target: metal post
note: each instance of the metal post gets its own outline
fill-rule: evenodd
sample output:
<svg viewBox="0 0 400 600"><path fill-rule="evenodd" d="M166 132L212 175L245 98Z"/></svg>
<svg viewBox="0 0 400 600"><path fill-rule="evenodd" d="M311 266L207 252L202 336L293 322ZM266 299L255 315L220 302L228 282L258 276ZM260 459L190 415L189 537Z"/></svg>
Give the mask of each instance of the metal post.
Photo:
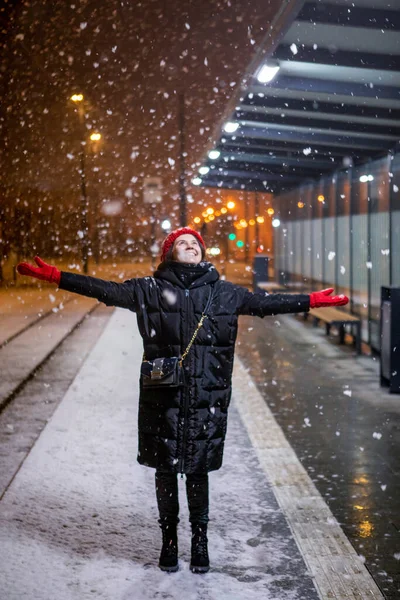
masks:
<svg viewBox="0 0 400 600"><path fill-rule="evenodd" d="M185 102L184 93L179 93L179 125L180 147L180 167L179 182L180 204L180 226L185 227L187 223L186 192L185 187Z"/></svg>
<svg viewBox="0 0 400 600"><path fill-rule="evenodd" d="M372 260L371 251L371 218L372 210L371 183L368 179L367 186L367 206L368 210L367 215L367 281L367 307L368 329L368 343L371 347L372 320L371 299L372 290L371 271L370 265Z"/></svg>
<svg viewBox="0 0 400 600"><path fill-rule="evenodd" d="M84 100L82 99L78 104L77 109L80 127L81 146L80 153L80 176L81 198L81 249L83 268L83 273L88 274L88 257L89 253L88 232L88 219L89 207L86 184L85 155L86 132L85 123L85 111Z"/></svg>
<svg viewBox="0 0 400 600"><path fill-rule="evenodd" d="M154 273L156 266L156 256L154 252L154 247L156 243L156 221L155 208L155 204L151 204L151 216L150 220L151 224L151 258L152 256L151 265L152 270Z"/></svg>
<svg viewBox="0 0 400 600"><path fill-rule="evenodd" d="M393 206L394 192L392 183L390 177L389 173L393 173L393 163L394 155L389 155L388 160L388 172L389 194L389 256L389 285L391 286L393 282L393 255L392 251L393 241Z"/></svg>
<svg viewBox="0 0 400 600"><path fill-rule="evenodd" d="M255 191L255 236L256 254L258 248L260 244L259 235L259 223L257 219L258 219L259 215L259 198L258 193L259 192Z"/></svg>
<svg viewBox="0 0 400 600"><path fill-rule="evenodd" d="M82 232L81 245L82 253L83 273L88 274L88 256L89 252L88 241L88 200L86 188L85 157L84 144L82 146L80 156L80 169L81 191L81 228Z"/></svg>
<svg viewBox="0 0 400 600"><path fill-rule="evenodd" d="M244 192L244 217L247 223L247 225L245 229L245 263L247 266L249 259L249 231L248 216L249 212L248 208L248 191Z"/></svg>

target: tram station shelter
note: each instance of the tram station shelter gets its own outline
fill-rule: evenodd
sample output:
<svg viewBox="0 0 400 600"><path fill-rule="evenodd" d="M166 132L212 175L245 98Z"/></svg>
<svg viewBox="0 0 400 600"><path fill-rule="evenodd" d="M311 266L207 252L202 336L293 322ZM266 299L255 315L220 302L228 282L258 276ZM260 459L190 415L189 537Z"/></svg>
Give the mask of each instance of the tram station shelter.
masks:
<svg viewBox="0 0 400 600"><path fill-rule="evenodd" d="M202 186L273 193L275 214L282 224L274 230L274 253L275 277L282 276L287 283L310 289L332 286L339 292L350 295L351 303L346 309L362 318L362 339L379 351L381 286L400 286L400 4L389 0L337 0L285 2L266 35L261 48L244 75L240 90L228 106L214 133L214 144L207 149L197 183Z"/></svg>

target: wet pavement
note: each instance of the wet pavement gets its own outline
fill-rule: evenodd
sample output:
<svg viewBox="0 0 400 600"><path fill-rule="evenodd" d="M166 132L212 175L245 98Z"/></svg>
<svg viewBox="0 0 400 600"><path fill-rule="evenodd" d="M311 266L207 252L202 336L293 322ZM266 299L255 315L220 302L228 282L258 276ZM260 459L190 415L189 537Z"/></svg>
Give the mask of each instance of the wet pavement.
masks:
<svg viewBox="0 0 400 600"><path fill-rule="evenodd" d="M303 465L358 553L365 557L365 564L386 597L394 600L400 598L400 395L392 395L379 386L379 361L367 356L357 357L351 347L339 347L336 340L327 338L323 329L315 329L293 315L276 318L266 318L262 321L246 317L241 320L237 349L239 355Z"/></svg>

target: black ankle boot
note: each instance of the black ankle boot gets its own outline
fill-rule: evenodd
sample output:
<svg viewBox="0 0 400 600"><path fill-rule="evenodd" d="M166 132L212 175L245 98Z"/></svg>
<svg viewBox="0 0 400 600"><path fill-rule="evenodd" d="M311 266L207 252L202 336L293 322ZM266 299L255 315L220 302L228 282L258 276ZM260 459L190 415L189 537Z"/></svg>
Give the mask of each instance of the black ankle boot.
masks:
<svg viewBox="0 0 400 600"><path fill-rule="evenodd" d="M207 524L192 524L191 560L190 568L193 573L204 573L208 572L210 567L209 562L208 549L207 528Z"/></svg>
<svg viewBox="0 0 400 600"><path fill-rule="evenodd" d="M161 527L163 539L159 562L159 568L164 571L171 572L175 572L179 570L178 559L178 551L177 528L177 524L162 524Z"/></svg>

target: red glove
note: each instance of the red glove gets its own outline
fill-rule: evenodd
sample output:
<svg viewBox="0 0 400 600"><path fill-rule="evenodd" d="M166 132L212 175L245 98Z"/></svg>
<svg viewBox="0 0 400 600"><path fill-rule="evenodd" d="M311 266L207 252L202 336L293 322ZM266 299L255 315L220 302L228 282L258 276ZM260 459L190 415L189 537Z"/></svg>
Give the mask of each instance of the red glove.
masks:
<svg viewBox="0 0 400 600"><path fill-rule="evenodd" d="M344 295L329 296L334 290L333 288L329 288L318 292L314 292L310 294L310 308L314 308L334 306L341 306L345 305L349 302L349 298Z"/></svg>
<svg viewBox="0 0 400 600"><path fill-rule="evenodd" d="M36 255L34 259L39 268L33 266L28 263L22 262L17 265L17 270L19 274L34 277L39 279L45 281L59 285L60 281L61 273L56 267L49 265L37 256Z"/></svg>

